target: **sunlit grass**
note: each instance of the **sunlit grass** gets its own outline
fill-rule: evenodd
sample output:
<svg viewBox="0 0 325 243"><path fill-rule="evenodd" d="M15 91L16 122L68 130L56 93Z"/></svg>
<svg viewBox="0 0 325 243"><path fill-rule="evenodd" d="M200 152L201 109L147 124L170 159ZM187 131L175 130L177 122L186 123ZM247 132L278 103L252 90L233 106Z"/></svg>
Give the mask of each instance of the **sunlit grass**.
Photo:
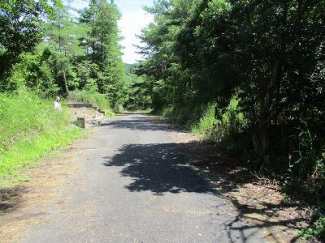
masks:
<svg viewBox="0 0 325 243"><path fill-rule="evenodd" d="M52 100L47 100L41 99L34 94L26 91L22 91L12 95L1 94L0 97L0 185L4 182L9 180L31 166L38 163L43 155L57 148L66 146L75 139L81 136L82 131L71 124L71 119L68 113L64 108L60 111L54 111Z"/></svg>

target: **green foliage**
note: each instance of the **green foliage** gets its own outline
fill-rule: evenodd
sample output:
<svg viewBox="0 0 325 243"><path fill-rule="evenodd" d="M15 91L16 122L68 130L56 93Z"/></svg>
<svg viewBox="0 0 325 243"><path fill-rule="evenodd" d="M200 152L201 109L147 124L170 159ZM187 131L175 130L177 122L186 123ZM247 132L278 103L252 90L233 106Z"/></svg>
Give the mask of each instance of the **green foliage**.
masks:
<svg viewBox="0 0 325 243"><path fill-rule="evenodd" d="M31 0L27 1L5 0L0 2L0 54L0 92L8 89L6 80L10 74L12 66L19 61L20 54L27 52L32 51L36 44L40 41L43 21L45 16L51 17L54 12L55 12L54 7L62 7L61 1L57 0L53 1L45 1L47 0L37 1Z"/></svg>
<svg viewBox="0 0 325 243"><path fill-rule="evenodd" d="M52 101L39 98L36 94L26 91L19 91L12 95L0 94L0 178L4 180L8 179L11 175L15 175L21 171L29 165L35 164L38 158L43 154L51 150L60 146L66 145L81 134L80 130L70 125L71 119L65 109L55 112Z"/></svg>
<svg viewBox="0 0 325 243"><path fill-rule="evenodd" d="M315 134L314 132L309 129L305 122L298 130L297 138L293 137L291 143L292 143L289 154L289 166L285 176L284 177L284 185L288 191L292 193L299 191L300 196L306 197L310 200L317 201L315 202L324 200L325 190L325 145L323 139Z"/></svg>
<svg viewBox="0 0 325 243"><path fill-rule="evenodd" d="M0 14L0 44L1 48L0 69L0 91L6 90L6 79L10 73L11 68L19 59L19 55L24 52L31 50L40 39L40 21L38 18L42 12L42 7L38 4L29 4L24 1L6 1L0 4L1 11Z"/></svg>
<svg viewBox="0 0 325 243"><path fill-rule="evenodd" d="M77 75L69 82L69 86L73 89L85 89L90 91L94 91L98 92L98 86L96 80L97 76L99 72L98 67L98 65L87 60L83 60L74 64L74 73Z"/></svg>
<svg viewBox="0 0 325 243"><path fill-rule="evenodd" d="M217 121L215 117L215 104L209 104L206 109L202 115L202 116L198 123L193 125L191 129L191 131L197 134L199 134L204 138L210 139L211 137L212 132L217 122Z"/></svg>
<svg viewBox="0 0 325 243"><path fill-rule="evenodd" d="M127 98L125 68L121 58L121 48L118 43L120 39L117 24L120 15L115 5L103 0L91 1L88 8L84 9L78 20L72 16L70 8L62 5L59 0L52 3L45 1L35 2L31 0L26 2L20 1L8 1L4 10L0 12L0 22L2 23L0 31L1 38L0 45L0 78L1 82L0 91L13 91L25 87L33 90L43 97L49 97L57 95L67 96L70 90L85 89L89 91L96 91L106 96L115 110L120 110ZM18 39L13 40L13 36Z"/></svg>
<svg viewBox="0 0 325 243"><path fill-rule="evenodd" d="M148 45L141 50L149 57L138 67L138 74L147 74L154 107L161 110L160 106L177 106L181 107L194 105L189 100L195 100L198 107L202 104L216 102L220 109L224 109L235 94L241 99L241 111L247 119L247 129L252 131L254 149L260 161L264 160L274 153L271 143L273 136L272 130L274 125L285 125L290 121L289 117L298 120L302 114L312 117L315 112L320 123L319 115L324 114L324 92L319 92L322 88L321 82L323 78L322 71L315 71L316 63L320 68L324 60L319 53L323 51L322 29L319 24L323 16L324 2L316 1L311 4L307 1L268 2L226 1L199 1L181 0L156 2L155 6L146 10L155 15L155 22L143 31L140 39ZM315 80L311 81L311 73ZM303 63L299 60L309 60ZM314 107L309 110L310 104Z"/></svg>
<svg viewBox="0 0 325 243"><path fill-rule="evenodd" d="M138 75L147 75L147 86L153 102L153 108L159 110L164 107L174 107L183 123L189 123L193 118L185 114L194 109L196 120L198 114L202 114L205 104L214 103L223 114L226 108L228 117L220 117L222 130L231 130L224 127L230 127L235 131L251 135L250 141L245 138L261 165L276 160L276 156L287 156L278 154L279 149L274 145L282 129L293 124L303 117L314 126L324 127L321 117L324 113L323 71L323 38L324 30L319 24L324 15L325 2L317 1L313 2L292 0L287 2L205 1L178 0L180 1L159 1L151 8L146 9L155 16L155 21L142 31L141 40L148 45L141 50L148 58L136 68ZM240 99L240 111L237 113L226 107L235 95ZM324 132L319 129L318 134ZM215 132L222 137L222 133ZM208 122L203 118L203 123Z"/></svg>
<svg viewBox="0 0 325 243"><path fill-rule="evenodd" d="M86 52L80 45L80 40L84 38L87 34L87 27L83 24L75 22L66 8L58 8L53 18L44 25L44 37L47 41L42 43L38 46L38 51L48 50L51 66L52 75L61 91L62 95L67 95L69 91L69 86L76 86L68 84L70 83L68 79L72 79L76 76L73 70L72 62L77 57L85 56Z"/></svg>
<svg viewBox="0 0 325 243"><path fill-rule="evenodd" d="M130 110L146 110L150 108L152 104L152 100L144 77L140 77L130 73L127 76L127 81L128 99L125 103L125 107Z"/></svg>
<svg viewBox="0 0 325 243"><path fill-rule="evenodd" d="M234 153L238 154L242 157L247 157L249 153L247 145L247 136L243 134L247 127L247 119L245 119L244 115L240 110L239 105L239 101L237 97L233 97L228 106L224 109L219 108L216 103L212 103L205 105L201 105L190 110L182 108L164 109L165 113L162 115L166 115L177 122L186 125L190 131L197 134L203 138L215 142L218 146L231 151Z"/></svg>
<svg viewBox="0 0 325 243"><path fill-rule="evenodd" d="M325 239L325 216L322 216L310 227L304 230L299 230L298 232L300 236L304 239L309 239L312 237L317 237L321 239Z"/></svg>
<svg viewBox="0 0 325 243"><path fill-rule="evenodd" d="M48 49L46 49L41 52L37 54L27 53L22 54L20 58L22 60L13 66L11 76L8 80L8 84L7 88L11 90L16 90L25 87L32 89L41 96L46 97L52 97L56 95L60 90L59 85L56 81L55 76L53 73L52 68L53 57L51 51Z"/></svg>
<svg viewBox="0 0 325 243"><path fill-rule="evenodd" d="M53 50L59 53L63 56L67 57L72 58L76 56L84 56L87 52L80 45L80 39L86 38L89 27L82 23L78 23L71 17L71 13L69 13L69 8L58 8L54 17L44 25L44 34L47 41L40 44Z"/></svg>
<svg viewBox="0 0 325 243"><path fill-rule="evenodd" d="M114 4L110 4L105 0L97 0L95 1L91 1L88 8L87 8L81 13L80 22L88 26L87 36L81 40L81 44L87 51L87 60L96 65L96 72L93 72L91 78L96 80L98 92L103 94L107 94L108 98L111 102L112 106L114 110L119 110L127 98L125 70L125 67L121 58L121 48L118 42L120 39L117 24L118 19L120 18L120 14Z"/></svg>

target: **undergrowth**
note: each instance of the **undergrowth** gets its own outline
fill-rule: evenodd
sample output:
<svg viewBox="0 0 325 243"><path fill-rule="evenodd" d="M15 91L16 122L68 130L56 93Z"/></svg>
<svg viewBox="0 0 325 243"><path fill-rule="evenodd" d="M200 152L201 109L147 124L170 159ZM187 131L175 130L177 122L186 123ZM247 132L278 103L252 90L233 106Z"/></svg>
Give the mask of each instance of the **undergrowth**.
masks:
<svg viewBox="0 0 325 243"><path fill-rule="evenodd" d="M190 131L204 139L212 141L218 146L234 153L248 156L250 148L242 145L247 143L248 145L246 133L243 137L238 135L243 135L247 126L247 121L238 107L239 102L237 97L233 97L227 107L221 111L218 108L216 103L201 104L195 107L187 106L189 107L167 107L156 112L157 114L168 117L172 121L185 126Z"/></svg>
<svg viewBox="0 0 325 243"><path fill-rule="evenodd" d="M309 239L313 237L317 237L321 239L325 239L325 216L323 216L316 220L312 226L304 230L299 230L298 233L302 239Z"/></svg>
<svg viewBox="0 0 325 243"><path fill-rule="evenodd" d="M64 107L61 111L55 111L53 105L53 101L41 99L34 93L27 91L19 91L13 94L0 94L0 185L9 180L23 171L27 168L37 163L42 155L54 149L68 145L73 140L81 136L82 132L81 130L71 125L71 119Z"/></svg>

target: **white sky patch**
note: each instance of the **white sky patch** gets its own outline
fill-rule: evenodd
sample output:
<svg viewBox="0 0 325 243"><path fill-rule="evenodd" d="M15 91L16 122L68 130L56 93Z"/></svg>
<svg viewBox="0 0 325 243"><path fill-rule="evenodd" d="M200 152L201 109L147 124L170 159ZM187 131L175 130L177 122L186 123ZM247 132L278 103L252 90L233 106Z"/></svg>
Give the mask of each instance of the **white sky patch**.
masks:
<svg viewBox="0 0 325 243"><path fill-rule="evenodd" d="M122 14L121 18L118 22L120 33L123 38L120 44L123 47L122 52L124 53L122 57L123 62L130 64L136 63L138 60L142 60L142 55L135 53L139 50L133 45L140 45L140 40L135 36L141 34L141 29L142 29L149 25L149 23L153 21L153 16L145 12L142 8L144 6L152 6L154 0L116 0L114 1ZM69 5L77 9L81 9L88 6L88 0L70 0ZM110 2L110 0L107 1Z"/></svg>
<svg viewBox="0 0 325 243"><path fill-rule="evenodd" d="M66 2L69 2L67 3L68 5L73 7L74 8L78 9L82 9L88 6L88 2L83 0L73 0L71 1L71 0Z"/></svg>
<svg viewBox="0 0 325 243"><path fill-rule="evenodd" d="M133 45L140 45L140 40L135 36L140 34L142 29L146 27L149 23L153 21L153 16L147 13L144 10L140 9L139 10L123 15L121 19L118 23L119 28L124 39L121 41L121 45L124 47L123 52L124 53L123 57L123 61L130 64L134 63L138 60L142 60L142 56L136 52L139 50Z"/></svg>

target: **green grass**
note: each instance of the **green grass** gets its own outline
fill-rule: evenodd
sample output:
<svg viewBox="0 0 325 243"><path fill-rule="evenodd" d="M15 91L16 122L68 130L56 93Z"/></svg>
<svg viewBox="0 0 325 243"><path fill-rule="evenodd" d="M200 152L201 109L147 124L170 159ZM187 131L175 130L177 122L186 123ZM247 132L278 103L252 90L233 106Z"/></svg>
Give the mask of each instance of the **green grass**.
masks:
<svg viewBox="0 0 325 243"><path fill-rule="evenodd" d="M215 117L215 110L214 105L208 105L202 116L199 121L195 123L190 126L190 130L191 132L196 134L203 138L208 139L211 137L211 134L217 121Z"/></svg>
<svg viewBox="0 0 325 243"><path fill-rule="evenodd" d="M199 119L192 121L188 123L188 127L191 132L196 134L203 138L214 142L229 150L233 150L232 146L234 145L234 139L229 143L229 138L233 139L232 136L241 132L246 125L246 120L243 114L238 109L238 101L236 97L233 97L230 102L227 108L223 111L218 111L219 114L216 115L216 104L214 103L208 104L203 107L199 117Z"/></svg>
<svg viewBox="0 0 325 243"><path fill-rule="evenodd" d="M31 166L37 164L42 156L47 153L60 147L66 146L74 140L82 135L82 131L71 125L71 117L63 107L62 111L55 111L53 107L53 101L41 99L36 95L30 92L25 91L21 91L13 95L0 94L0 185L9 180L11 180Z"/></svg>

